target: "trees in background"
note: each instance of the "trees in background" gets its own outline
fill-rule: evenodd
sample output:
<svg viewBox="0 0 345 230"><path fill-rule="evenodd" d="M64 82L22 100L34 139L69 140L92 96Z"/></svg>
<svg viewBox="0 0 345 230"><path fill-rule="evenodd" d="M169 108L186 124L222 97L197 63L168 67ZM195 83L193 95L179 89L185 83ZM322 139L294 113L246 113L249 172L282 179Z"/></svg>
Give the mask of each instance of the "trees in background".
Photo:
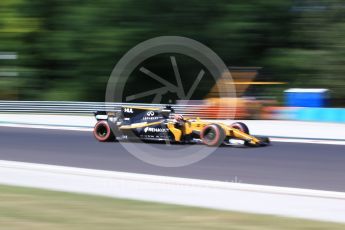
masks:
<svg viewBox="0 0 345 230"><path fill-rule="evenodd" d="M334 98L345 98L344 67L343 63L345 48L345 40L344 5L339 1L250 0L246 1L234 0L230 1L226 0L211 1L205 0L145 0L141 1L127 0L101 0L97 1L85 0L1 0L0 5L0 52L17 52L19 59L12 63L0 61L0 68L17 68L19 77L0 77L0 95L3 99L86 100L100 101L104 99L105 87L112 68L125 52L140 42L153 37L167 35L185 36L201 42L213 49L228 65L239 66L264 66L262 77L272 81L286 81L289 85L260 88L259 93L263 95L281 95L283 87L324 87L332 89Z"/></svg>

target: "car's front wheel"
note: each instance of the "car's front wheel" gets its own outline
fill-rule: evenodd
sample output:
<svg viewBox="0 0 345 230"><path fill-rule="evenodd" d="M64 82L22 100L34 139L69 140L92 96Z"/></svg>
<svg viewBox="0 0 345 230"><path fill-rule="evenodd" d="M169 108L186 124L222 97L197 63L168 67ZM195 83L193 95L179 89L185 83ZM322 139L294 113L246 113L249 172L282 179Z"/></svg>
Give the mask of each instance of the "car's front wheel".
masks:
<svg viewBox="0 0 345 230"><path fill-rule="evenodd" d="M229 127L236 129L237 129L247 134L249 134L249 129L247 125L241 122L236 122L230 125L232 126Z"/></svg>

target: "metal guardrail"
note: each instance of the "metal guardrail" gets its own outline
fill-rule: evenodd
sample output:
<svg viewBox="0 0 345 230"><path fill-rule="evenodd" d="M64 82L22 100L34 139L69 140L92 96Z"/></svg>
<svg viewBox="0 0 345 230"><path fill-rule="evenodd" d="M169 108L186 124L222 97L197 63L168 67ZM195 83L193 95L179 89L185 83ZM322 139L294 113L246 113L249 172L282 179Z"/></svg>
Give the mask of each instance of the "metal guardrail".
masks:
<svg viewBox="0 0 345 230"><path fill-rule="evenodd" d="M138 104L128 103L119 103L97 102L84 102L62 101L0 101L0 113L37 113L70 114L90 114L97 111L107 111L111 112L120 111L120 108L124 106L156 107L162 107L167 105L157 104L146 104L142 103ZM211 114L225 114L220 117L226 117L226 114L230 114L234 112L236 108L228 107L213 107L202 105L186 105L171 105L174 110L178 113L188 116L199 116L205 118L212 118L214 115Z"/></svg>
<svg viewBox="0 0 345 230"><path fill-rule="evenodd" d="M0 112L27 112L50 113L68 113L87 114L102 110L107 111L119 111L121 107L126 103L115 103L93 102L84 102L62 101L0 101ZM141 104L137 105L144 106L157 106L159 105ZM135 105L133 104L125 104L128 105Z"/></svg>
<svg viewBox="0 0 345 230"><path fill-rule="evenodd" d="M82 102L64 102L50 101L52 102L44 101L0 101L0 112L14 112L18 113L22 112L53 113L91 113L98 110L111 109L110 105L109 107L105 106L104 103Z"/></svg>

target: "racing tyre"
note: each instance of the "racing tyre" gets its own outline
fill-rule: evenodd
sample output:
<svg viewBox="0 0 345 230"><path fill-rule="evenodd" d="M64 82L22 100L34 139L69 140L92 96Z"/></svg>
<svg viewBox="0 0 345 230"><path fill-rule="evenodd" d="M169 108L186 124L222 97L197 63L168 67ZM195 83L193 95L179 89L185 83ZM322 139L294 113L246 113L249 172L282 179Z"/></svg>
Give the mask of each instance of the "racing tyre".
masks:
<svg viewBox="0 0 345 230"><path fill-rule="evenodd" d="M241 122L236 122L232 124L231 123L231 128L237 129L247 134L249 134L249 129L246 124L245 124Z"/></svg>
<svg viewBox="0 0 345 230"><path fill-rule="evenodd" d="M98 121L95 126L93 132L96 139L101 142L105 142L114 141L115 139L115 137L111 130L111 129L107 121L103 120L102 121Z"/></svg>
<svg viewBox="0 0 345 230"><path fill-rule="evenodd" d="M200 134L201 139L205 145L206 144L208 146L220 146L223 142L225 138L225 133L221 126L220 126L216 124L212 124L204 127Z"/></svg>

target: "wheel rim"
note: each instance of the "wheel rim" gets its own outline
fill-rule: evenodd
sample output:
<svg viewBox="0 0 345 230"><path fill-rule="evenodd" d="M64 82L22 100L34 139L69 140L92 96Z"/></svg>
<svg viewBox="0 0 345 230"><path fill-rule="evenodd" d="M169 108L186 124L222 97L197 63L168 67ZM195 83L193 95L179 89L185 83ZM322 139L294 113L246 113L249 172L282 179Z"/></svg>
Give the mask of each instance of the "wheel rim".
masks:
<svg viewBox="0 0 345 230"><path fill-rule="evenodd" d="M101 137L105 137L106 136L108 131L106 127L104 125L100 125L97 130L97 135Z"/></svg>
<svg viewBox="0 0 345 230"><path fill-rule="evenodd" d="M207 139L207 141L214 141L216 137L216 132L215 134L214 130L210 129L206 132L205 139Z"/></svg>

